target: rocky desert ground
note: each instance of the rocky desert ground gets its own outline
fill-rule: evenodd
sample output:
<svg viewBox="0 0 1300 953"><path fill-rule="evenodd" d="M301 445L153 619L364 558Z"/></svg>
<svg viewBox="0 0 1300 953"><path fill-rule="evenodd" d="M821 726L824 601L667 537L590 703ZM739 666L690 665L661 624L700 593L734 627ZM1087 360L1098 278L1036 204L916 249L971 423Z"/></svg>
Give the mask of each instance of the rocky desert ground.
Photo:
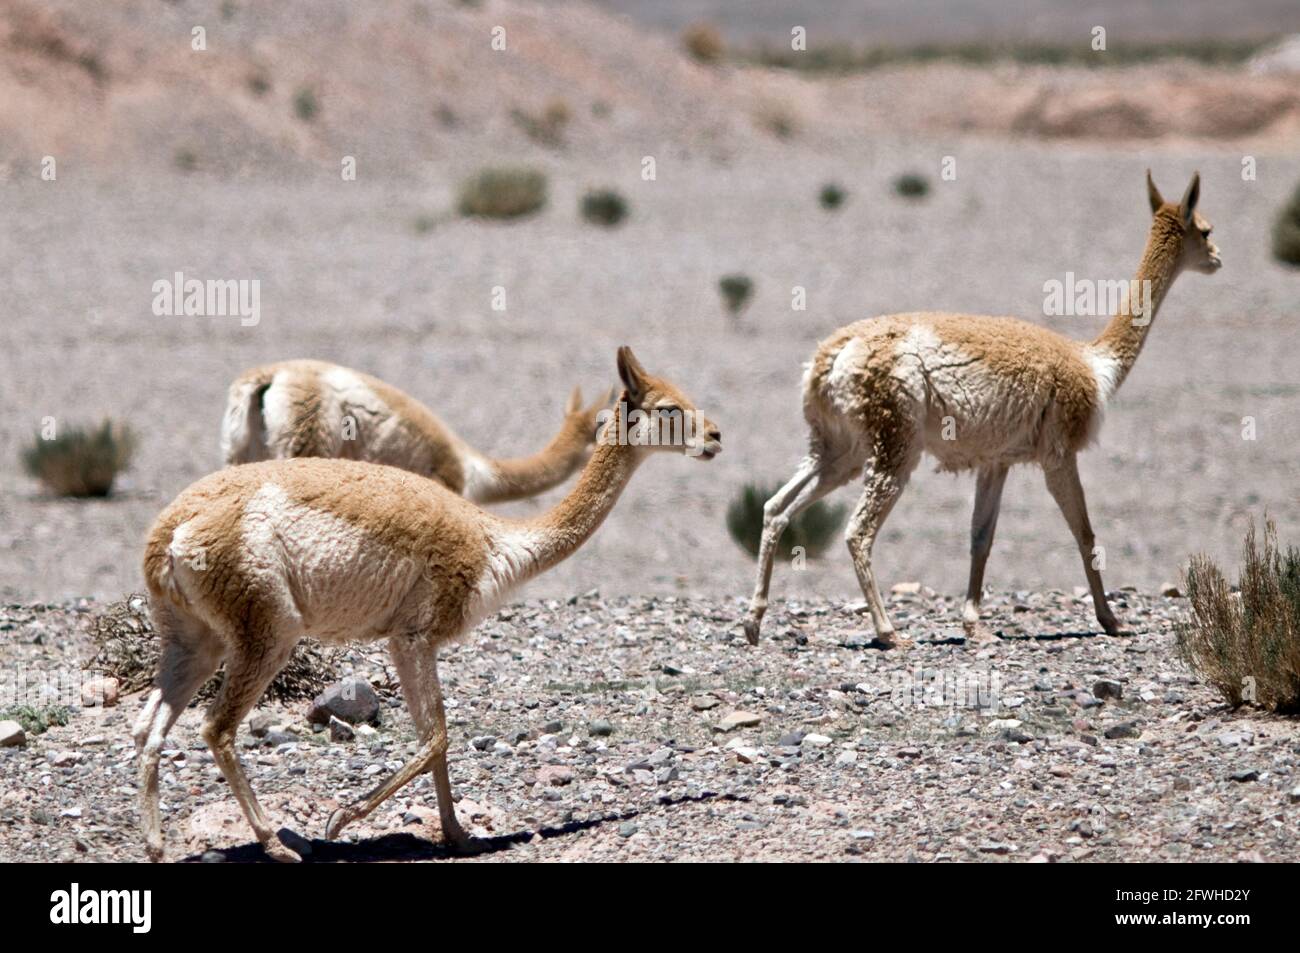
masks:
<svg viewBox="0 0 1300 953"><path fill-rule="evenodd" d="M1300 179L1300 89L1293 74L1175 60L1104 69L928 64L831 77L690 61L675 38L583 3L149 3L11 2L0 13L0 272L6 311L0 326L0 672L74 674L89 656L88 619L140 586L140 542L152 518L178 490L219 465L218 428L227 382L247 365L310 356L362 368L414 393L481 450L507 457L540 448L558 426L567 390L608 388L620 343L681 385L722 428L726 450L715 462L661 458L644 467L596 538L449 654L444 669L454 713L452 772L463 820L486 841L480 859L1295 859L1298 740L1294 721L1227 709L1174 658L1171 631L1186 602L1160 595L1197 550L1233 568L1247 521L1269 513L1284 542L1300 539L1297 275L1269 257L1269 226ZM918 647L906 655L874 651L849 558L839 545L801 570L778 565L766 642L750 650L738 630L754 564L725 531L725 506L745 482L783 480L804 449L798 378L814 343L842 324L875 314L926 308L1018 315L1079 338L1095 336L1105 318L1044 316L1045 281L1131 277L1146 239L1145 169L1171 194L1197 169L1224 269L1180 278L1081 472L1127 638L1098 637L1074 544L1036 471L1012 471L988 575L994 646L964 645L956 629L974 480L919 470L876 545L876 564L891 599ZM110 708L74 706L70 721L0 753L0 859L139 859L128 726L140 701L131 694ZM306 726L304 705L269 706L242 751L264 803L301 836L319 839L330 805L362 791L415 743L381 651L353 651L347 665L376 686L383 711L376 731L337 741ZM19 451L46 418L93 421L106 414L131 423L141 440L134 464L109 500L55 500L20 471ZM259 856L197 734L197 707L175 729L164 797L174 857L252 859ZM312 842L313 859L441 858L432 788L421 785L339 845ZM468 172L501 161L543 168L551 194L541 214L505 225L457 218L454 191ZM154 316L152 283L175 274L261 281L261 321ZM997 706L972 707L903 689L973 673L997 686ZM618 188L631 204L628 222L608 232L582 222L577 201L588 187ZM726 316L715 285L729 271L754 277L755 299L737 321ZM571 115L558 141L537 142L520 120L560 100ZM910 171L932 182L924 201L899 198L890 183ZM818 188L833 180L848 191L842 210L818 208ZM538 514L564 492L502 510ZM207 50L191 49L193 25L206 24ZM317 106L309 119L295 111L305 89ZM490 48L495 25L507 29L507 51Z"/></svg>

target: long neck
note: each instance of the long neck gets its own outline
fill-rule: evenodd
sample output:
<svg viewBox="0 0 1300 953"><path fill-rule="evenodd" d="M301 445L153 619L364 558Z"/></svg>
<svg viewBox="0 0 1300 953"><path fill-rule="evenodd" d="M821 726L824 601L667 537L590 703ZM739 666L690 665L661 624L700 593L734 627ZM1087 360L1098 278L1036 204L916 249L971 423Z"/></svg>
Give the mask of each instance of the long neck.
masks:
<svg viewBox="0 0 1300 953"><path fill-rule="evenodd" d="M557 486L569 477L582 463L586 451L580 441L573 438L566 430L557 435L544 449L528 457L504 459L484 459L486 476L481 485L475 488L474 501L485 503L500 502L530 497Z"/></svg>
<svg viewBox="0 0 1300 953"><path fill-rule="evenodd" d="M1154 219L1136 276L1118 311L1093 343L1093 347L1104 350L1114 357L1119 366L1114 385L1117 390L1134 365L1154 321L1154 317L1178 273L1182 252L1182 230L1176 216L1162 210Z"/></svg>
<svg viewBox="0 0 1300 953"><path fill-rule="evenodd" d="M521 569L520 582L539 574L567 558L585 543L600 525L612 509L644 456L644 449L628 444L603 443L598 446L583 470L576 484L560 503L542 516L516 524L528 537L528 547L531 557Z"/></svg>

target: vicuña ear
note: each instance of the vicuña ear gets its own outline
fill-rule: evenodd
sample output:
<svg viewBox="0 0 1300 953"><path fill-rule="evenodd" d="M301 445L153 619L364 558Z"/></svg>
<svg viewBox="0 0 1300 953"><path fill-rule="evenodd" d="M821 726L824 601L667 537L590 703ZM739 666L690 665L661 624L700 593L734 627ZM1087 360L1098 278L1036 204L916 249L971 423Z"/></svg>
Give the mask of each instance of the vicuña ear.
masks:
<svg viewBox="0 0 1300 953"><path fill-rule="evenodd" d="M564 414L569 415L575 413L581 409L583 405L582 394L579 386L575 386L566 403Z"/></svg>
<svg viewBox="0 0 1300 953"><path fill-rule="evenodd" d="M1153 214L1165 203L1158 189L1153 180L1150 169L1147 169L1146 177L1150 207Z"/></svg>
<svg viewBox="0 0 1300 953"><path fill-rule="evenodd" d="M1185 226L1189 226L1193 219L1193 213L1199 198L1199 191L1200 185L1199 172L1195 172L1180 203L1180 213Z"/></svg>
<svg viewBox="0 0 1300 953"><path fill-rule="evenodd" d="M623 346L618 349L617 360L618 371L621 379L633 400L639 400L644 393L646 387L645 380L647 374L629 347Z"/></svg>

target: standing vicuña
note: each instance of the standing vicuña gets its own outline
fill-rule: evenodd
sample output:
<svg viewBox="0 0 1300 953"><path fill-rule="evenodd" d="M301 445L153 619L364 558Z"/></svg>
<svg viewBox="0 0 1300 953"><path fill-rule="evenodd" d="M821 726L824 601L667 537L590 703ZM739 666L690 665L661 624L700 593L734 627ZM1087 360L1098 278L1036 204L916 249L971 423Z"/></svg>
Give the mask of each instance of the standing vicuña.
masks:
<svg viewBox="0 0 1300 953"><path fill-rule="evenodd" d="M454 844L467 840L454 814L446 762L447 732L435 661L440 646L466 633L519 585L574 553L605 519L638 465L655 450L673 449L708 459L720 452L720 433L673 384L646 373L627 347L618 352L618 370L625 388L576 486L555 508L533 520L511 520L487 513L434 481L391 467L328 458L273 461L228 468L192 484L160 514L148 538L143 566L154 620L162 645L156 684L134 727L139 752L142 822L150 858L163 855L158 786L159 754L167 733L192 696L224 659L227 671L219 693L207 712L202 732L237 801L268 854L285 862L299 857L277 839L237 759L234 744L238 725L289 657L296 643L308 633L324 641L387 639L407 703L422 742L413 758L364 798L332 814L325 834L333 839L348 822L362 818L415 777L432 769L444 836ZM657 438L664 414L678 424L674 441Z"/></svg>
<svg viewBox="0 0 1300 953"><path fill-rule="evenodd" d="M596 414L608 405L613 396L584 408L580 390L575 387L566 404L564 425L549 445L530 457L493 460L469 446L420 402L381 380L345 367L320 361L296 360L250 368L239 376L230 387L222 429L222 451L227 465L303 457L345 458L392 465L434 479L468 499L482 504L535 496L561 483L585 463L594 439Z"/></svg>
<svg viewBox="0 0 1300 953"><path fill-rule="evenodd" d="M971 535L971 566L963 620L972 635L979 633L979 610L985 564L992 543L1006 471L1015 463L1037 463L1078 544L1099 622L1110 635L1119 631L1094 562L1094 538L1076 465L1076 454L1096 436L1104 407L1134 365L1157 309L1176 276L1186 268L1210 274L1222 265L1207 222L1196 211L1200 176L1194 175L1180 204L1165 203L1148 173L1147 184L1153 219L1136 280L1150 283L1150 315L1125 302L1094 342L1076 341L1020 320L944 313L908 313L865 320L841 329L819 345L804 377L804 413L810 429L810 449L793 478L766 503L756 585L744 631L755 644L766 607L776 543L792 516L862 471L866 488L846 528L847 543L880 642L890 646L908 641L896 638L875 579L871 559L873 542L924 450L936 457L941 469L978 471Z"/></svg>

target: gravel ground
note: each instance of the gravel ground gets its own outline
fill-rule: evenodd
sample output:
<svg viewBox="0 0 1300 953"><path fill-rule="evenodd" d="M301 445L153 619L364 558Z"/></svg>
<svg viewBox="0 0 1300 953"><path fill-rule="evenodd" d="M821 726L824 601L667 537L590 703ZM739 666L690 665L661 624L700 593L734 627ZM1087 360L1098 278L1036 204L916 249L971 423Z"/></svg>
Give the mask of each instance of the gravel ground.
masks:
<svg viewBox="0 0 1300 953"><path fill-rule="evenodd" d="M1113 593L1117 610L1134 635L1098 636L1087 599L1058 592L998 594L987 601L988 623L1002 638L987 647L960 643L957 603L922 590L890 596L896 621L920 644L906 654L868 648L869 623L858 607L815 601L774 606L763 644L751 651L739 633L740 603L666 597L530 601L505 609L445 656L441 667L451 722L451 774L461 820L483 843L474 860L1037 860L1042 861L1299 860L1300 726L1295 721L1226 708L1174 658L1171 630L1185 603L1130 591ZM351 653L347 666L373 682L386 705L377 734L338 744L306 725L306 704L263 708L275 725L263 740L240 729L242 757L264 805L278 822L310 839L311 860L444 860L431 781L422 778L335 845L319 839L332 808L359 795L414 751L415 739L381 647ZM75 709L69 724L32 737L23 749L0 749L0 860L140 860L130 725L141 699L131 695L115 707ZM262 859L198 733L201 711L191 707L171 735L162 778L170 858ZM69 676L87 653L86 621L94 604L8 606L0 624L12 637L0 648L3 670ZM745 724L722 732L729 715Z"/></svg>

